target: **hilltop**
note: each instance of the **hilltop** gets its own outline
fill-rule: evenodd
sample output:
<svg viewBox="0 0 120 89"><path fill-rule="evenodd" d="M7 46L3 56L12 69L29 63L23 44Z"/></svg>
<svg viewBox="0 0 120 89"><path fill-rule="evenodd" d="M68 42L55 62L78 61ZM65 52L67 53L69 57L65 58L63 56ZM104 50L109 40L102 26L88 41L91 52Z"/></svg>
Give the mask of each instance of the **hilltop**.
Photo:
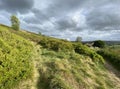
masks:
<svg viewBox="0 0 120 89"><path fill-rule="evenodd" d="M111 71L108 68L109 65L106 66L106 62L103 57L98 54L94 49L91 49L85 45L79 42L72 42L65 40L59 39L38 34L22 30L16 31L7 26L3 25L0 25L0 78L0 89L119 89L120 87L120 79Z"/></svg>

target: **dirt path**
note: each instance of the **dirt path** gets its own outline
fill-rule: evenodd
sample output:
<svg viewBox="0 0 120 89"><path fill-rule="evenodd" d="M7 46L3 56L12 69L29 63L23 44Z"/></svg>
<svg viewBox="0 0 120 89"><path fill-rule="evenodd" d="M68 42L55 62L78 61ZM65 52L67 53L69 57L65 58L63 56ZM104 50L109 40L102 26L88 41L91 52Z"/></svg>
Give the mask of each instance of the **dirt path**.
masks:
<svg viewBox="0 0 120 89"><path fill-rule="evenodd" d="M33 74L32 79L29 79L25 81L23 81L17 86L18 87L13 89L39 89L37 87L37 83L40 76L38 71L38 67L37 67L39 62L37 61L40 60L39 52L38 52L40 48L40 46L36 45L38 44L33 43L34 47L34 53L33 51L34 54L32 59L33 61L32 60L33 66Z"/></svg>
<svg viewBox="0 0 120 89"><path fill-rule="evenodd" d="M107 68L109 72L116 75L116 77L120 78L120 71L119 71L112 66L112 64L107 61L106 62L105 67Z"/></svg>
<svg viewBox="0 0 120 89"><path fill-rule="evenodd" d="M36 44L34 44L34 50L35 48L34 53L34 61L33 59L34 69L33 81L32 85L33 84L31 88L29 89L37 89L37 83L40 76L38 70L39 61L41 58L39 55L39 50L40 52L39 48L40 50L40 46Z"/></svg>
<svg viewBox="0 0 120 89"><path fill-rule="evenodd" d="M112 66L111 63L110 63L106 61L105 66L108 72L108 74L109 78L113 81L114 85L117 85L113 88L116 89L120 89L120 71L119 71Z"/></svg>

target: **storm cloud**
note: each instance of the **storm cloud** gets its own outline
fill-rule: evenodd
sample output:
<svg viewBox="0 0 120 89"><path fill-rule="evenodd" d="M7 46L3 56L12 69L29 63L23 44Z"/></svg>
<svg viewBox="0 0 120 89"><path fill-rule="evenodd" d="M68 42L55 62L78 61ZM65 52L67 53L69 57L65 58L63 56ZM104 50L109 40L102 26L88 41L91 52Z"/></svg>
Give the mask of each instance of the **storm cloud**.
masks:
<svg viewBox="0 0 120 89"><path fill-rule="evenodd" d="M120 11L119 13L120 9L119 10L120 6L110 4L105 6L95 8L91 11L88 13L86 17L88 26L94 30L120 30Z"/></svg>
<svg viewBox="0 0 120 89"><path fill-rule="evenodd" d="M0 16L1 18L0 23L1 23L10 24L10 22L8 23L9 19L9 16L13 14L16 14L21 21L21 28L34 32L42 32L43 34L60 38L75 40L77 36L81 36L83 39L84 40L95 40L99 39L104 40L120 40L120 0L73 0L0 0L0 9L1 7Z"/></svg>
<svg viewBox="0 0 120 89"><path fill-rule="evenodd" d="M0 6L2 10L5 10L12 13L15 12L15 13L18 12L23 13L27 13L29 10L30 12L30 10L33 6L34 5L34 1L32 0L0 0L0 4L1 2Z"/></svg>

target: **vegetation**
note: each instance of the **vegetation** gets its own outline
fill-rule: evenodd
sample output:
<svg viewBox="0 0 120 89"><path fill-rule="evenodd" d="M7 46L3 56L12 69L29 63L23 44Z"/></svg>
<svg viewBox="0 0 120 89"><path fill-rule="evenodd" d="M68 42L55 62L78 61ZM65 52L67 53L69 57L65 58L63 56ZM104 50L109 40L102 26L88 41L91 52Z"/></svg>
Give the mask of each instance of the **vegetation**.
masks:
<svg viewBox="0 0 120 89"><path fill-rule="evenodd" d="M18 85L20 81L26 80L26 79L31 77L32 75L32 70L31 59L33 46L32 45L29 41L26 40L21 37L9 32L9 31L6 27L0 26L0 89L9 89L13 88L13 87Z"/></svg>
<svg viewBox="0 0 120 89"><path fill-rule="evenodd" d="M120 69L120 46L111 46L109 47L108 47L98 51L99 54L101 55L108 61L112 64L113 64L113 66L117 68L119 71Z"/></svg>
<svg viewBox="0 0 120 89"><path fill-rule="evenodd" d="M14 15L11 16L11 21L12 27L11 25L12 29L17 30L21 29L20 28L20 22L18 18Z"/></svg>
<svg viewBox="0 0 120 89"><path fill-rule="evenodd" d="M16 89L85 89L115 89L119 89L120 85L120 82L116 79L117 78L109 73L104 66L104 59L98 54L93 50L79 42L71 42L64 40L54 38L41 35L21 30L19 31L14 30L9 27L2 25L0 25L0 76L0 89L13 89L13 87ZM30 84L26 85L25 80L27 83L26 79L30 79L32 76L32 82L27 82ZM20 81L24 83L23 86L20 82Z"/></svg>
<svg viewBox="0 0 120 89"><path fill-rule="evenodd" d="M73 51L73 48L71 43L66 41L66 42L61 40L51 39L43 38L45 39L41 39L39 43L41 45L45 48L50 49L56 51Z"/></svg>
<svg viewBox="0 0 120 89"><path fill-rule="evenodd" d="M104 48L105 46L105 42L100 40L97 40L96 42L95 40L93 46L95 47Z"/></svg>
<svg viewBox="0 0 120 89"><path fill-rule="evenodd" d="M79 37L76 38L76 42L81 42L82 41L82 37L77 36Z"/></svg>
<svg viewBox="0 0 120 89"><path fill-rule="evenodd" d="M16 34L21 36L25 38L33 41L36 42L44 48L51 50L58 51L71 52L75 51L77 53L86 55L91 57L94 61L94 62L97 61L95 62L101 61L101 63L104 63L104 59L93 50L90 49L86 46L81 44L81 42L76 42L72 43L68 41L64 40L59 40L55 38L43 36L44 35L34 34L29 32L29 34L27 31L27 33L23 31L23 32L16 31L12 30L9 31L16 33L14 34Z"/></svg>
<svg viewBox="0 0 120 89"><path fill-rule="evenodd" d="M41 56L40 57L39 61L37 58L37 67L39 71L40 76L37 85L37 89L85 89L83 88L90 89L108 89L117 88L117 87L119 84L114 85L113 81L112 81L111 77L104 67L101 63L99 65L99 63L97 64L94 62L92 60L89 56L85 56L78 54L74 52L69 52L71 53L65 52L61 52L63 51L57 52L45 49L39 49L39 51L37 51L37 55Z"/></svg>
<svg viewBox="0 0 120 89"><path fill-rule="evenodd" d="M37 34L42 35L42 33L40 32Z"/></svg>
<svg viewBox="0 0 120 89"><path fill-rule="evenodd" d="M94 62L98 62L101 63L99 62L104 63L104 59L98 54L93 50L86 46L81 44L82 43L76 43L72 44L74 45L75 52L83 55L86 55L92 58Z"/></svg>

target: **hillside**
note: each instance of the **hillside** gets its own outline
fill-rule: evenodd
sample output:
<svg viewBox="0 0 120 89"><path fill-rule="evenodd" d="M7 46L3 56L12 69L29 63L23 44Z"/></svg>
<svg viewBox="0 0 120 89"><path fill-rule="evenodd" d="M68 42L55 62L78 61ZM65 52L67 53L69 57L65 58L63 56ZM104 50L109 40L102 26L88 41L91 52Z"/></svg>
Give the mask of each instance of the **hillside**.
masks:
<svg viewBox="0 0 120 89"><path fill-rule="evenodd" d="M10 89L12 87L16 86L20 81L25 80L31 77L32 75L32 61L31 63L32 59L31 60L32 56L32 54L31 56L33 48L32 43L28 41L24 39L24 38L14 34L9 31L9 29L4 26L0 26L0 89Z"/></svg>
<svg viewBox="0 0 120 89"><path fill-rule="evenodd" d="M119 77L118 77L106 67L106 63L104 59L98 54L95 51L80 43L71 42L64 40L58 39L37 34L25 31L16 31L12 29L9 27L2 25L0 25L0 76L0 85L0 89L119 89L120 87L120 81Z"/></svg>

